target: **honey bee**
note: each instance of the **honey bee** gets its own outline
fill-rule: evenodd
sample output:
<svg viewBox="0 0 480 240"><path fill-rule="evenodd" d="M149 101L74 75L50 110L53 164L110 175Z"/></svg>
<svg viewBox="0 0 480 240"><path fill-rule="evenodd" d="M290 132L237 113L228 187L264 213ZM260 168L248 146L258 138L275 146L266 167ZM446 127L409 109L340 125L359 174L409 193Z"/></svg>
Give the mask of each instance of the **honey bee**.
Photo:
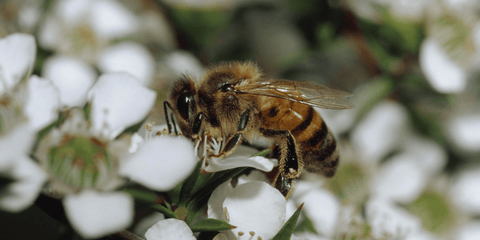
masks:
<svg viewBox="0 0 480 240"><path fill-rule="evenodd" d="M244 141L254 143L262 140L267 142L271 147L279 160L279 172L274 181L274 185L287 199L291 191L292 181L300 176L303 170L322 174L327 177L333 176L339 163L339 155L334 137L320 115L315 111L313 107L332 109L348 109L353 107L352 103L346 99L351 94L310 82L302 82L264 78L259 68L252 62L231 62L221 64L208 68L203 78L197 82L192 77L184 76L175 83L168 99L164 102L165 114L167 119L168 131L177 133L175 125L175 120L184 135L192 139L207 133L215 138L222 137L226 140L221 153L214 157L228 156Z"/></svg>

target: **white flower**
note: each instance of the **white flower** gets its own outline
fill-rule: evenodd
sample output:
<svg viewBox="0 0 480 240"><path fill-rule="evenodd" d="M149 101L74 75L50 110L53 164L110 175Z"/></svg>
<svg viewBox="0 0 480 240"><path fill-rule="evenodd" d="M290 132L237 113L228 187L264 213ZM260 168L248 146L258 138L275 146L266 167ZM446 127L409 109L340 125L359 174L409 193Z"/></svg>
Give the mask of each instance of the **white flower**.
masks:
<svg viewBox="0 0 480 240"><path fill-rule="evenodd" d="M56 89L46 80L33 76L27 80L34 63L36 52L35 40L32 35L16 33L0 39L0 96L0 175L13 181L0 190L0 209L15 212L22 211L31 205L37 197L46 179L46 174L28 157L37 131L51 123L57 118L58 96ZM21 81L27 79L26 83Z"/></svg>
<svg viewBox="0 0 480 240"><path fill-rule="evenodd" d="M285 223L286 213L286 201L283 195L276 189L264 182L253 181L238 185L234 189L229 181L219 186L212 194L208 202L208 217L223 220L237 227L234 229L223 232L228 235L228 239L247 239L254 238L269 239L273 238Z"/></svg>
<svg viewBox="0 0 480 240"><path fill-rule="evenodd" d="M460 209L467 214L476 215L480 214L480 167L472 168L460 172L454 180L452 185L450 189L450 195L452 200L456 207Z"/></svg>
<svg viewBox="0 0 480 240"><path fill-rule="evenodd" d="M447 132L450 138L448 139L457 147L464 151L472 152L476 152L480 150L480 116L479 112L474 114L470 114L460 115L453 116L448 122L446 128L447 128Z"/></svg>
<svg viewBox="0 0 480 240"><path fill-rule="evenodd" d="M108 192L120 186L124 181L118 170L128 155L127 149L129 142L128 136L117 136L128 127L144 119L153 106L156 96L155 92L144 87L133 77L124 73L114 73L101 75L88 93L84 91L84 96L71 96L77 99L87 99L91 102L89 119L85 119L84 114L78 107L66 111L67 118L59 127L51 130L40 143L35 154L49 175L49 181L46 193L56 197L63 197L67 217L76 231L84 237L97 238L123 229L129 226L133 217L133 199L124 193ZM71 102L66 94L66 102ZM97 219L100 223L93 221Z"/></svg>
<svg viewBox="0 0 480 240"><path fill-rule="evenodd" d="M400 203L409 203L418 198L425 188L427 184L428 176L422 167L419 163L418 159L415 155L407 153L402 153L393 157L380 167L379 172L373 177L372 190L372 195L375 196L390 199Z"/></svg>
<svg viewBox="0 0 480 240"><path fill-rule="evenodd" d="M383 157L384 157L397 147L405 138L408 128L408 122L407 113L403 106L397 103L385 101L379 104L370 111L352 132L352 136L351 138L352 144L359 152L362 162L367 166L376 166Z"/></svg>
<svg viewBox="0 0 480 240"><path fill-rule="evenodd" d="M194 240L196 239L193 235L192 231L185 222L177 219L168 219L164 220L161 220L154 225L150 228L149 228L145 234L145 238L148 240Z"/></svg>
<svg viewBox="0 0 480 240"><path fill-rule="evenodd" d="M390 236L394 238L401 238L416 234L422 230L420 219L401 208L396 206L391 202L389 200L377 198L372 198L366 202L366 218L372 229L372 233L375 238L382 238L386 236Z"/></svg>
<svg viewBox="0 0 480 240"><path fill-rule="evenodd" d="M53 5L52 10L47 16L44 23L40 28L39 33L39 44L45 49L54 50L62 54L73 55L90 62L95 62L98 51L108 45L112 40L126 37L139 31L140 27L140 23L136 16L128 9L116 0L62 0L57 2Z"/></svg>
<svg viewBox="0 0 480 240"><path fill-rule="evenodd" d="M336 227L340 212L340 201L330 192L320 187L318 183L302 181L297 181L294 186L295 187L293 192L291 198L296 204L298 206L304 202L304 205L302 211L311 221L315 229L320 234L318 235L332 238Z"/></svg>
<svg viewBox="0 0 480 240"><path fill-rule="evenodd" d="M420 51L420 66L431 86L440 93L458 93L463 91L467 84L467 74L464 69L452 60L447 53L436 40L429 38L422 43Z"/></svg>

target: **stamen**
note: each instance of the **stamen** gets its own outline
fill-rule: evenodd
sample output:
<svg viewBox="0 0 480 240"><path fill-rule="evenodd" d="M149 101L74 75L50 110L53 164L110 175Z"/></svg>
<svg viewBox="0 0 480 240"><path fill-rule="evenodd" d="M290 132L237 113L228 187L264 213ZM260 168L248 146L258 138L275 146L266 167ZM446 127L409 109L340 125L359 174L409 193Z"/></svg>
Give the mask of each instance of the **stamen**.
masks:
<svg viewBox="0 0 480 240"><path fill-rule="evenodd" d="M239 236L243 236L244 234L244 232L240 231L238 233Z"/></svg>
<svg viewBox="0 0 480 240"><path fill-rule="evenodd" d="M252 237L253 235L254 237L255 233L254 231L250 231L249 233Z"/></svg>
<svg viewBox="0 0 480 240"><path fill-rule="evenodd" d="M224 214L226 218L227 222L231 221L230 220L228 211L226 207L224 207Z"/></svg>
<svg viewBox="0 0 480 240"><path fill-rule="evenodd" d="M259 235L257 239L259 240L263 240L262 239Z"/></svg>

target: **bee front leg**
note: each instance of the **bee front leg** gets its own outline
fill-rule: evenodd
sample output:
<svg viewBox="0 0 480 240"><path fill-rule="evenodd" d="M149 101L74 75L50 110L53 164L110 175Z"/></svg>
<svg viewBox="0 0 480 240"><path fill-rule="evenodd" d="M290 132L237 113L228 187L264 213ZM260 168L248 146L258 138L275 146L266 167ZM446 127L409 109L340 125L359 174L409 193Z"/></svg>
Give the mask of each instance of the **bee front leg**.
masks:
<svg viewBox="0 0 480 240"><path fill-rule="evenodd" d="M213 155L209 157L221 157L229 155L234 151L237 146L241 144L243 137L242 133L245 129L248 123L250 112L250 110L246 109L242 114L239 121L237 128L237 134L236 134L228 139L226 144L221 153L217 155Z"/></svg>
<svg viewBox="0 0 480 240"><path fill-rule="evenodd" d="M174 118L172 109L168 101L164 101L164 109L165 117L169 134L172 134L172 130L174 130L176 136L177 134L178 136L178 130L177 132L176 124Z"/></svg>
<svg viewBox="0 0 480 240"><path fill-rule="evenodd" d="M299 151L297 150L295 138L292 135L289 130L279 130L265 129L261 128L260 130L262 134L266 137L274 138L278 139L279 144L278 147L280 153L279 172L274 182L274 186L287 198L289 197L291 193L293 180L299 177L303 168L303 162Z"/></svg>

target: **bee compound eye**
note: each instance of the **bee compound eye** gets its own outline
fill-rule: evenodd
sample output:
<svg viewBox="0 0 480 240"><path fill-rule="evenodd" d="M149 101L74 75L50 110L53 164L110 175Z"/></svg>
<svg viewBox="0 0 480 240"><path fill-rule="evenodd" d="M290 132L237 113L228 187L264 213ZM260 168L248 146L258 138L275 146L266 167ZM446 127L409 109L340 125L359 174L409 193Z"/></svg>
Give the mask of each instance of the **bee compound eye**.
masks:
<svg viewBox="0 0 480 240"><path fill-rule="evenodd" d="M176 101L177 108L179 113L182 118L188 121L192 106L194 103L193 95L189 92L183 92L177 99L177 103Z"/></svg>

